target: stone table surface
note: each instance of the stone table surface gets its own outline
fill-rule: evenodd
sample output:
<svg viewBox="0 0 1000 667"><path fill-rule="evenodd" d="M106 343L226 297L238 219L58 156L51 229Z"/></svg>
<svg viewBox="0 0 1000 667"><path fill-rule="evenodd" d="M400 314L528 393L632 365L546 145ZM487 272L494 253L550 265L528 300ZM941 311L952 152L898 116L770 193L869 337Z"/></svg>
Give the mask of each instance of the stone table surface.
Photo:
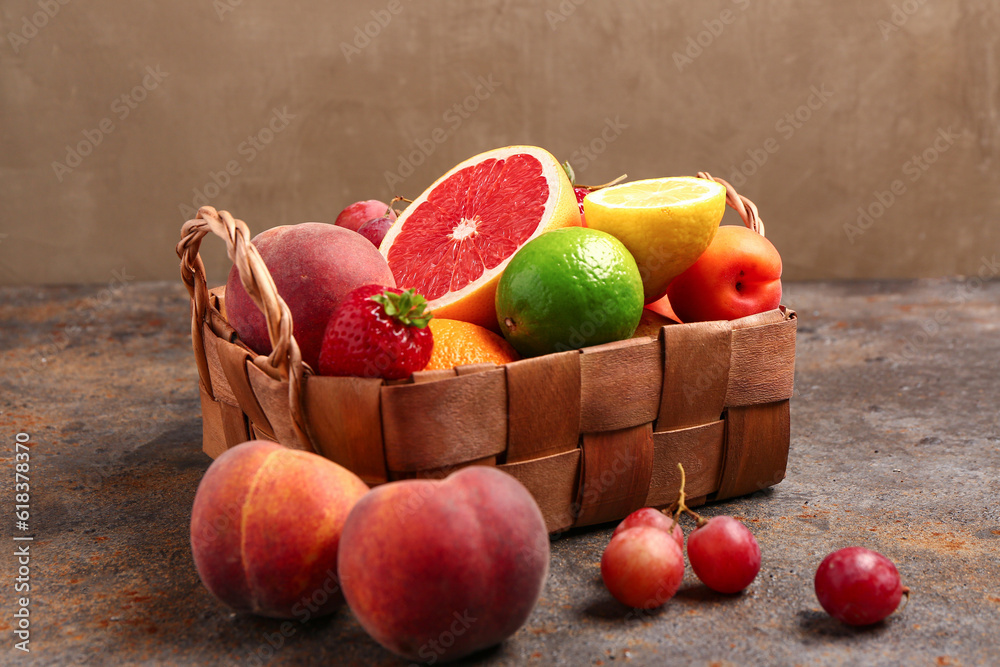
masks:
<svg viewBox="0 0 1000 667"><path fill-rule="evenodd" d="M551 572L541 599L525 626L500 646L458 664L521 665L1000 665L1000 421L997 407L1000 388L1000 283L951 279L930 281L787 284L784 302L800 313L788 476L774 488L702 509L703 515L732 514L748 522L761 545L764 563L756 581L741 596L714 595L688 571L678 596L657 612L637 616L613 600L599 581L599 561L613 525L566 534L552 543ZM2 664L407 665L370 640L346 608L329 618L299 623L282 635L281 622L230 612L201 586L192 562L188 534L193 495L210 459L200 450L201 426L186 293L180 283L123 283L109 285L0 289L0 411L7 545L0 550ZM814 569L828 552L851 544L873 548L893 559L914 595L904 610L869 629L853 630L823 614L813 592ZM17 433L30 435L30 528L26 534L14 528L14 453ZM15 650L17 545L30 544L30 654ZM35 535L31 543L11 541L14 535Z"/></svg>

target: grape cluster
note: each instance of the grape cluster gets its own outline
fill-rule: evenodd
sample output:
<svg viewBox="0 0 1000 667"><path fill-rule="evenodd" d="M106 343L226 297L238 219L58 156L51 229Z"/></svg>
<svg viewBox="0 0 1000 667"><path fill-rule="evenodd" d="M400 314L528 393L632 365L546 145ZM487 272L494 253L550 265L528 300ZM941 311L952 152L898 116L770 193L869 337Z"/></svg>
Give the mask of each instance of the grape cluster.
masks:
<svg viewBox="0 0 1000 667"><path fill-rule="evenodd" d="M675 595L683 579L685 566L683 554L684 538L679 519L685 512L697 520L697 526L690 534L687 541L688 559L696 575L708 588L723 593L738 593L747 587L755 578L760 569L761 555L757 541L745 525L730 516L717 516L707 520L691 511L684 503L684 469L680 465L682 480L676 515L671 516L650 507L640 509L627 516L615 530L602 558L601 571L605 585L616 599L629 606L648 610L662 606Z"/></svg>
<svg viewBox="0 0 1000 667"><path fill-rule="evenodd" d="M684 534L679 521L685 513L698 522L687 538L687 556L696 576L710 589L723 594L738 594L754 581L761 567L761 552L757 541L745 524L730 516L723 515L705 519L685 506L683 466L681 470L681 486L675 514L648 507L637 510L626 517L615 530L601 560L601 574L606 587L617 600L630 607L649 610L662 606L677 593L684 576ZM895 565L882 554L860 547L848 547L829 554L817 569L814 582L816 596L825 611L848 625L863 626L879 622L894 612L909 589L903 586Z"/></svg>

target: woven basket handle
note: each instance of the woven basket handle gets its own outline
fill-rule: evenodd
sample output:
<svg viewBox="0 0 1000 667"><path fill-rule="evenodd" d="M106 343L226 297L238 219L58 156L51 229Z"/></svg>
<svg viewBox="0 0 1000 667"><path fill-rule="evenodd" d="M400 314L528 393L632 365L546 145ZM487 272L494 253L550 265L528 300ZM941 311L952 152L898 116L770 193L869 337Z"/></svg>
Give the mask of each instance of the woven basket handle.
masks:
<svg viewBox="0 0 1000 667"><path fill-rule="evenodd" d="M291 416L298 436L303 443L311 446L304 419L302 387L305 375L312 371L303 363L300 349L293 335L293 320L289 308L278 292L272 277L255 246L250 243L250 233L246 224L226 211L218 211L209 205L199 208L196 219L185 222L181 230L181 240L175 248L180 260L181 276L192 298L192 334L200 376L210 383L203 334L203 326L209 303L209 298L204 265L198 252L203 237L212 232L226 241L228 256L237 268L244 289L264 315L273 352L266 356L260 355L252 359L255 365L276 380L288 381ZM207 386L208 393L213 395L212 388Z"/></svg>
<svg viewBox="0 0 1000 667"><path fill-rule="evenodd" d="M716 182L724 186L727 194L726 203L738 213L742 219L746 227L758 233L763 237L765 234L764 225L761 219L755 204L747 198L738 194L733 186L725 180L713 177L707 172L698 172L697 177Z"/></svg>

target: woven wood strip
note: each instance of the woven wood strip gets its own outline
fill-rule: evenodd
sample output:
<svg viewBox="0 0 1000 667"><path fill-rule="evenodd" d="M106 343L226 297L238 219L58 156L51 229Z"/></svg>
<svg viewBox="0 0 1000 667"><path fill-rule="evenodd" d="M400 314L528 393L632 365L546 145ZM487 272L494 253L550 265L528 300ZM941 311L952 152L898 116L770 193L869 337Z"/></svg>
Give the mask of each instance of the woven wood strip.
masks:
<svg viewBox="0 0 1000 667"><path fill-rule="evenodd" d="M207 322L203 326L203 337L205 348L205 355L211 379L212 392L215 399L233 406L239 406L238 399L230 386L218 353L217 346L219 339Z"/></svg>
<svg viewBox="0 0 1000 667"><path fill-rule="evenodd" d="M696 177L714 181L722 185L726 188L727 196L726 203L738 213L746 227L753 230L763 236L765 236L765 229L757 208L755 204L745 196L739 195L733 186L723 179L713 177L707 172L698 172Z"/></svg>
<svg viewBox="0 0 1000 667"><path fill-rule="evenodd" d="M577 515L575 500L578 495L578 488L580 473L581 449L572 450L552 455L498 466L498 468L514 476L526 487L535 499L545 520L547 528L550 533L568 529L575 523Z"/></svg>
<svg viewBox="0 0 1000 667"><path fill-rule="evenodd" d="M203 440L203 451L213 459L217 457L227 450L225 433L222 417L218 402L212 399L203 385L200 385L199 390L202 420Z"/></svg>
<svg viewBox="0 0 1000 667"><path fill-rule="evenodd" d="M484 372L497 370L499 368L496 364L490 363L484 363L480 364L470 364L458 366L454 368L456 375L460 376L471 375ZM468 463L464 465L484 465L495 466L497 463L497 456L489 456Z"/></svg>
<svg viewBox="0 0 1000 667"><path fill-rule="evenodd" d="M413 373L412 379L415 384L430 382L436 382L436 381L457 376L454 369L438 369L440 370L422 371Z"/></svg>
<svg viewBox="0 0 1000 667"><path fill-rule="evenodd" d="M786 467L790 434L789 411L789 400L764 405L728 408L726 422L726 441L720 485L714 499L720 500L754 492L776 484L784 478Z"/></svg>
<svg viewBox="0 0 1000 667"><path fill-rule="evenodd" d="M205 355L202 324L206 317L213 318L209 312L211 299L207 288L204 265L199 254L200 244L205 235L212 232L226 241L228 254L236 267L245 290L264 314L273 351L266 357L255 357L252 361L274 379L284 380L288 392L288 408L295 433L293 440L299 448L312 449L304 422L301 389L308 367L303 364L297 342L292 334L293 328L292 318L287 305L278 293L271 276L257 250L250 242L250 233L245 223L236 219L228 211L218 211L208 205L199 209L196 219L185 222L181 230L181 240L174 249L181 261L181 276L192 298L192 341L202 383L211 382ZM210 384L207 388L210 397L214 395Z"/></svg>
<svg viewBox="0 0 1000 667"><path fill-rule="evenodd" d="M233 342L238 339L238 334L234 328L228 323L223 315L214 303L207 311L205 321L217 337L222 340ZM218 298L212 297L213 302L218 303Z"/></svg>
<svg viewBox="0 0 1000 667"><path fill-rule="evenodd" d="M492 363L483 363L481 364L471 364L458 366L453 369L458 376L469 375L495 370L499 367Z"/></svg>
<svg viewBox="0 0 1000 667"><path fill-rule="evenodd" d="M504 369L498 368L481 373L454 377L432 382L381 387L382 422L387 466L391 471L412 472L450 466L503 453L506 446L507 430L506 408L507 396Z"/></svg>
<svg viewBox="0 0 1000 667"><path fill-rule="evenodd" d="M781 322L747 328L732 329L732 357L726 399L726 406L744 406L764 404L791 398L793 389L795 344L797 319L790 319Z"/></svg>
<svg viewBox="0 0 1000 667"><path fill-rule="evenodd" d="M261 427L251 422L250 425L250 432L253 439L262 440L267 440L277 442L277 440L274 434L261 428Z"/></svg>
<svg viewBox="0 0 1000 667"><path fill-rule="evenodd" d="M249 430L247 420L245 414L239 406L232 405L219 401L218 404L222 420L224 434L226 447L228 449L250 440Z"/></svg>
<svg viewBox="0 0 1000 667"><path fill-rule="evenodd" d="M707 502L707 496L698 496L696 497L686 497L685 503L689 508L693 509L699 507L703 505Z"/></svg>
<svg viewBox="0 0 1000 667"><path fill-rule="evenodd" d="M780 307L770 310L729 321L730 327L734 329L741 328L749 328L778 323L783 321L787 318Z"/></svg>
<svg viewBox="0 0 1000 667"><path fill-rule="evenodd" d="M236 398L238 404L250 420L262 426L267 432L272 432L272 428L257 399L250 384L247 369L247 361L251 355L244 347L216 338L214 342L217 355L226 379L228 387Z"/></svg>
<svg viewBox="0 0 1000 667"><path fill-rule="evenodd" d="M228 318L225 306L225 300L226 284L223 284L216 287L209 289L210 304L210 308L216 310L221 316L222 320L228 322Z"/></svg>
<svg viewBox="0 0 1000 667"><path fill-rule="evenodd" d="M191 297L191 329L192 345L199 376L199 388L207 393L210 400L213 396L209 369L205 353L205 345L203 339L203 326L208 308L207 286L203 263L196 249L201 243L197 232L190 236L189 245L185 244L184 251L178 251L181 256L181 275Z"/></svg>
<svg viewBox="0 0 1000 667"><path fill-rule="evenodd" d="M526 359L506 364L508 396L508 441L506 463L526 461L576 449L579 445L580 433L580 404L581 378L580 363L581 355L577 350Z"/></svg>
<svg viewBox="0 0 1000 667"><path fill-rule="evenodd" d="M304 389L304 402L306 421L320 454L354 472L369 485L382 483L388 480L382 440L380 401L382 382L378 379L362 378L309 376Z"/></svg>
<svg viewBox="0 0 1000 667"><path fill-rule="evenodd" d="M726 322L704 322L665 327L661 330L664 348L663 389L655 431L663 431L710 423L719 419L723 411L730 373L731 339L730 325Z"/></svg>
<svg viewBox="0 0 1000 667"><path fill-rule="evenodd" d="M390 481L404 480L409 479L442 479L459 469L471 466L496 466L496 456L490 456L479 459L463 462L459 464L417 471L401 471L389 470L388 473Z"/></svg>
<svg viewBox="0 0 1000 667"><path fill-rule="evenodd" d="M584 526L619 519L644 505L648 492L652 473L654 448L651 422L635 427L613 431L583 434L582 441L581 481L579 495L579 514L575 525Z"/></svg>
<svg viewBox="0 0 1000 667"><path fill-rule="evenodd" d="M582 349L580 361L581 386L580 399L580 431L584 433L616 430L653 422L659 410L663 376L662 350L659 341L646 338L637 338Z"/></svg>
<svg viewBox="0 0 1000 667"><path fill-rule="evenodd" d="M694 497L705 496L716 491L721 473L724 447L724 422L720 420L708 424L669 431L653 433L654 448L653 467L649 490L645 504L652 507L662 507L672 504L677 500L680 486L680 473L677 463L684 465L686 480L686 494Z"/></svg>
<svg viewBox="0 0 1000 667"><path fill-rule="evenodd" d="M495 466L497 462L497 456L488 456L482 458L443 467L416 471L409 471L393 470L389 471L389 476L394 480L419 478L442 479L458 468L473 465ZM431 382L451 377L477 374L497 370L497 365L492 363L462 365L451 369L445 369L421 372L419 377L414 377L414 383Z"/></svg>
<svg viewBox="0 0 1000 667"><path fill-rule="evenodd" d="M246 366L250 383L258 402L266 415L268 422L274 430L275 440L286 447L308 451L313 451L309 443L300 438L299 431L293 421L289 408L289 397L288 381L277 381L262 370L254 363L248 363Z"/></svg>
<svg viewBox="0 0 1000 667"><path fill-rule="evenodd" d="M203 206L196 219L185 223L177 249L182 277L192 298L192 342L199 371L205 450L213 458L246 437L269 439L347 462L372 483L408 477L442 477L464 465L495 465L497 456L506 454L504 468L522 480L540 504L550 531L619 519L645 504L662 505L675 501L679 477L675 463L684 462L688 475L688 505L744 494L778 483L784 476L789 443L788 406L794 371L795 313L782 308L734 321L661 328L660 339L635 339L498 368L487 364L418 373L409 381L365 381L347 386L341 378L315 378L302 363L288 310L252 244L246 225L226 212ZM253 355L237 343L235 332L225 319L225 287L208 290L198 252L202 238L211 232L223 238L244 285L265 314L274 351L268 357ZM727 203L738 211L748 227L764 232L754 205L727 186Z"/></svg>

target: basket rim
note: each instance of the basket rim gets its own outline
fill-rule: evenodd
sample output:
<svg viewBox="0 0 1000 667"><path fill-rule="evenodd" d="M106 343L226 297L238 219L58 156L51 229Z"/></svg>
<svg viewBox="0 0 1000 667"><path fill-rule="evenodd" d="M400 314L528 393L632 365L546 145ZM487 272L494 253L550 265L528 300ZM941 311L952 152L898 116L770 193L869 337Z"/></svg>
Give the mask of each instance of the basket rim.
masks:
<svg viewBox="0 0 1000 667"><path fill-rule="evenodd" d="M288 401L296 437L303 443L314 445L304 413L304 388L307 377L316 373L303 359L298 343L293 334L293 321L290 309L279 293L272 277L257 249L252 243L248 225L225 210L220 211L211 206L202 206L194 219L186 221L181 228L181 238L175 249L180 261L181 276L192 300L192 338L201 381L209 395L213 396L202 324L207 320L211 302L204 266L199 253L201 243L206 234L213 233L226 242L228 256L236 268L244 289L264 315L272 350L269 355L260 355L246 346L255 365L273 379L288 382ZM747 198L738 194L731 184L706 172L698 172L696 177L720 183L726 190L726 203L739 214L745 226L764 236L764 226L756 206ZM779 306L785 316L785 306Z"/></svg>

